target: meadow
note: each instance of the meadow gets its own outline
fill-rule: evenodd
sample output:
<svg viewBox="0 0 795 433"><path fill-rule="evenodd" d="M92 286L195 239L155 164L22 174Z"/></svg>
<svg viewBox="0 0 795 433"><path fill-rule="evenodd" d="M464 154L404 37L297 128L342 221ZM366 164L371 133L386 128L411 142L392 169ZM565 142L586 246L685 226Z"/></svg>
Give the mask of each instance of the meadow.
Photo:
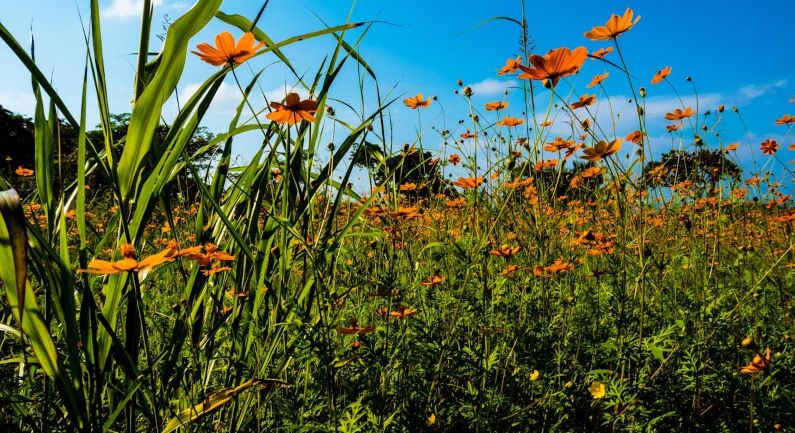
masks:
<svg viewBox="0 0 795 433"><path fill-rule="evenodd" d="M49 432L795 432L795 306L795 248L792 162L780 156L795 146L768 138L726 142L718 132L725 123L745 124L739 107L680 104L667 109L665 131L653 130L646 111L647 88L696 84L671 78L677 67L666 66L651 77L636 77L620 46L642 22L633 11L606 11L583 36L583 46L534 52L526 44L493 72L519 81L524 106L500 98L485 105L473 103L473 90L459 81L456 96L470 114L451 130L424 123L422 116L438 102L422 88L409 95L395 94L378 83L376 70L356 49L376 22L349 22L276 41L257 25L268 2L252 17L222 13L220 0L202 0L170 23L162 43L154 44L152 2L145 0L129 116L115 116L109 109L99 3L92 0L86 28L82 105L67 106L37 63L32 51L0 23L0 38L30 73L37 105L29 127L34 145L30 161L9 159L0 183L0 431ZM373 87L378 106L354 124L334 112L347 102L331 98L345 67L355 67ZM261 69L247 69L264 57L293 71L296 89L259 106ZM200 126L223 83L232 83L243 97L227 130L207 134ZM283 49L318 37L336 44L311 74L298 74ZM163 114L186 68L203 61L217 68L169 120ZM631 90L632 128L620 129L603 81L623 79ZM234 155L233 144L241 134L256 134L261 144L243 165ZM213 19L225 23L229 30L198 46L191 39ZM795 116L771 112L768 120L792 141ZM389 107L416 111L416 123L396 125ZM653 155L649 136L670 136L670 150ZM412 143L394 142L391 130L423 130ZM503 16L527 42L526 21ZM743 170L742 152L755 155L757 171ZM86 123L90 104L100 115L97 130Z"/></svg>

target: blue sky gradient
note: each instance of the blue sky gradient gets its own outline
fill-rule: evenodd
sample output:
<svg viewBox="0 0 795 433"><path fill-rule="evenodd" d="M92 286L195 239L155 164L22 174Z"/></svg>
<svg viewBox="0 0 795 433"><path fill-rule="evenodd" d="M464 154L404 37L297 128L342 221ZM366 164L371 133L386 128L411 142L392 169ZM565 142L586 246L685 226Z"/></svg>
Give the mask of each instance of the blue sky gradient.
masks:
<svg viewBox="0 0 795 433"><path fill-rule="evenodd" d="M553 48L585 46L591 52L611 43L588 41L582 34L630 6L642 17L637 26L618 39L637 86L646 86L651 140L659 152L678 145L680 139L664 132L664 113L680 106L679 97L688 105L695 102L694 88L684 77L692 77L699 96L699 112L725 104L728 110L719 132L725 143L740 141L743 146L737 155L746 169L753 169L752 155L764 164L757 146L766 138L775 138L781 146L778 157L788 166L795 153L787 149L795 140L788 127L773 124L782 114L795 114L795 104L788 101L795 97L795 51L791 47L791 20L795 13L795 2L770 1L671 2L579 1L526 3L527 18L535 53L544 53ZM388 111L399 126L393 133L394 147L414 139L418 127L416 114L398 102L419 92L440 99L422 113L424 144L439 150L441 139L429 127L452 129L456 136L466 128L457 123L469 113L465 99L453 93L458 79L476 89L473 101L480 110L483 103L501 99L506 88L513 115L521 115L519 80L513 77L497 77L496 71L506 60L519 54L519 28L504 20L478 25L494 16L522 17L520 1L467 2L406 0L399 2L359 0L353 10L352 21L378 20L358 48L377 74L382 91L400 99ZM31 33L35 36L37 61L74 112L78 112L85 51L78 7L84 19L88 18L88 2L34 0L3 3L0 21L27 47ZM129 112L139 25L135 0L102 0L104 46L112 113ZM346 22L352 4L336 0L272 0L259 24L275 41L322 28L321 17L329 26ZM589 59L581 72L558 87L563 91L575 85L569 101L584 93L596 93L600 100L607 100L600 88L584 88L593 75L607 71L612 74L604 84L614 111L624 114L615 131L621 137L637 127L632 123L634 106L625 102L630 89L619 71ZM0 47L0 62L5 66L0 84L0 106L31 115L34 106L28 73L7 47ZM239 70L242 81L263 67L262 89L274 99L296 84L294 78L270 56L261 56ZM293 45L285 51L300 72L312 77L323 58L335 45L330 37ZM235 83L230 76L204 125L216 132L223 132L239 99ZM187 96L216 69L190 55L180 87L180 95ZM333 92L333 96L359 105L359 83L353 62ZM158 0L155 21L161 23L166 15L173 21L192 4L181 0ZM261 3L254 1L225 1L222 11L253 17ZM229 29L237 38L240 32L215 19L192 43L211 41L216 33ZM648 85L655 71L667 65L673 66L669 84ZM255 138L242 138L236 151L244 156L259 144ZM365 113L374 109L372 85L365 86ZM737 105L748 128L747 134L729 107ZM341 118L352 120L356 115L338 106ZM780 175L787 174L783 164L767 164ZM96 111L88 110L90 122L96 124ZM684 133L681 143L692 141L692 133ZM347 37L352 43L361 32L356 30ZM708 145L717 146L716 138L707 138ZM618 62L615 51L607 58ZM155 34L165 33L157 24Z"/></svg>

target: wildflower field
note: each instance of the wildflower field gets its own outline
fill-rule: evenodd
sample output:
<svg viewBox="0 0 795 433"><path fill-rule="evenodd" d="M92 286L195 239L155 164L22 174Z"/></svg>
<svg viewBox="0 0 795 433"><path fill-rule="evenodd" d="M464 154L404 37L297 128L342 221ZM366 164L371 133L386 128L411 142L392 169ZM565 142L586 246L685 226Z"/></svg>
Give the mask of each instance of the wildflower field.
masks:
<svg viewBox="0 0 795 433"><path fill-rule="evenodd" d="M0 143L0 324L0 432L795 432L795 232L795 209L792 204L795 117L783 112L764 113L776 137L750 135L741 107L699 100L695 79L682 75L660 55L654 76L638 76L621 46L643 22L639 10L604 10L590 28L564 30L579 35L581 45L533 47L525 15L490 18L514 29L520 43L503 47L505 62L492 67L494 77L510 78L517 84L486 104L461 80L444 95L421 87L398 93L357 48L383 21L320 23L313 32L277 37L258 23L270 10L266 0L249 16L225 13L221 0L200 0L167 22L159 39L152 1L142 0L137 52L130 58L136 79L128 83L129 115L111 113L103 37L109 33L97 0L84 1L84 53L80 104L66 103L39 62L33 43L0 25L2 45L29 74L36 106L31 118L0 111L23 126L6 141L29 135L30 147ZM209 132L204 126L213 100L228 87L240 98L226 129ZM308 71L295 67L287 49L316 40L324 40L331 49ZM340 114L359 103L334 96L344 74L356 70L364 109L351 119ZM213 67L188 98L178 98L176 115L168 113L186 69ZM278 63L292 85L276 97L265 96L259 81ZM687 96L660 112L647 106L648 94L660 88ZM442 102L463 107L465 115L446 124L431 115ZM624 86L630 112L619 119L607 83ZM255 137L255 150L241 159L232 146L243 137ZM211 41L195 38L211 22L225 26ZM721 132L729 126L747 131L735 139ZM97 113L99 126L90 125L87 113Z"/></svg>

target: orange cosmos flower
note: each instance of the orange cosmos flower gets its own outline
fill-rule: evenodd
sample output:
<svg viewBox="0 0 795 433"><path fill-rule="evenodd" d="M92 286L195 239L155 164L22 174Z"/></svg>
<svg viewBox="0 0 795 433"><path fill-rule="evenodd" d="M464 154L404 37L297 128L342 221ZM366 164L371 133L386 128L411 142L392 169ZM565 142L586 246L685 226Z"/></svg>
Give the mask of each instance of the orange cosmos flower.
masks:
<svg viewBox="0 0 795 433"><path fill-rule="evenodd" d="M422 93L418 93L415 97L410 97L403 100L404 105L411 109L426 108L431 104L431 99L422 99L424 98Z"/></svg>
<svg viewBox="0 0 795 433"><path fill-rule="evenodd" d="M499 248L490 251L490 254L496 257L509 258L516 254L520 250L520 246L513 247L507 244L502 244Z"/></svg>
<svg viewBox="0 0 795 433"><path fill-rule="evenodd" d="M499 102L494 102L486 103L484 108L488 111L497 111L503 109L504 109L508 106L508 102L504 102L498 101Z"/></svg>
<svg viewBox="0 0 795 433"><path fill-rule="evenodd" d="M620 148L623 141L622 139L616 139L608 143L605 141L600 141L592 147L586 148L583 150L584 154L582 158L592 162L598 161L608 156L615 154Z"/></svg>
<svg viewBox="0 0 795 433"><path fill-rule="evenodd" d="M111 262L103 260L95 259L88 263L88 269L79 269L77 273L84 273L104 275L110 275L130 271L137 271L155 266L164 263L174 261L177 250L170 245L169 247L159 253L147 257L139 262L135 258L134 248L130 244L125 244L120 247L123 259Z"/></svg>
<svg viewBox="0 0 795 433"><path fill-rule="evenodd" d="M463 139L469 139L477 137L477 133L473 133L468 130L466 132L461 134L460 137Z"/></svg>
<svg viewBox="0 0 795 433"><path fill-rule="evenodd" d="M636 130L628 134L625 138L625 140L632 142L639 145L642 144L643 139L643 135L640 130Z"/></svg>
<svg viewBox="0 0 795 433"><path fill-rule="evenodd" d="M585 94L579 97L579 101L573 103L569 105L572 110L592 105L595 101L596 95L591 95Z"/></svg>
<svg viewBox="0 0 795 433"><path fill-rule="evenodd" d="M676 124L666 125L666 128L668 132L673 132L678 130L682 128L683 127L682 123L680 123Z"/></svg>
<svg viewBox="0 0 795 433"><path fill-rule="evenodd" d="M464 207L466 204L466 199L463 197L459 197L459 198L448 201L445 202L445 206L452 208L457 208Z"/></svg>
<svg viewBox="0 0 795 433"><path fill-rule="evenodd" d="M508 276L520 270L520 266L512 264L507 266L502 270L500 271L500 275L503 276Z"/></svg>
<svg viewBox="0 0 795 433"><path fill-rule="evenodd" d="M795 117L785 114L780 118L775 121L776 126L777 125L785 125L791 123L795 123Z"/></svg>
<svg viewBox="0 0 795 433"><path fill-rule="evenodd" d="M639 20L640 16L636 17L633 22L634 12L629 8L627 8L623 16L620 16L613 14L607 22L605 26L601 26L593 27L591 31L585 33L584 36L589 39L599 41L605 41L617 38L621 34L631 29Z"/></svg>
<svg viewBox="0 0 795 433"><path fill-rule="evenodd" d="M739 146L739 143L732 143L725 147L723 150L724 153L727 153L731 151L737 150Z"/></svg>
<svg viewBox="0 0 795 433"><path fill-rule="evenodd" d="M777 151L779 149L779 145L776 141L771 139L768 139L761 143L760 148L763 154L774 155Z"/></svg>
<svg viewBox="0 0 795 433"><path fill-rule="evenodd" d="M245 33L240 39L236 46L233 36L228 32L222 32L215 37L215 48L206 43L201 43L196 47L200 52L192 51L192 53L198 55L200 59L214 66L229 65L239 64L254 56L257 51L266 44L262 41L256 45L253 33L249 32Z"/></svg>
<svg viewBox="0 0 795 433"><path fill-rule="evenodd" d="M594 52L590 54L590 56L595 58L604 59L605 56L613 51L613 48L614 47L610 46L605 48L601 48Z"/></svg>
<svg viewBox="0 0 795 433"><path fill-rule="evenodd" d="M683 110L678 108L676 108L673 112L665 114L665 119L674 121L679 120L686 118L692 117L695 113L691 107L687 107Z"/></svg>
<svg viewBox="0 0 795 433"><path fill-rule="evenodd" d="M483 177L459 177L458 180L452 182L452 185L461 187L465 189L474 189L482 185L485 181Z"/></svg>
<svg viewBox="0 0 795 433"><path fill-rule="evenodd" d="M359 327L357 319L351 319L350 323L350 327L340 327L336 328L336 332L340 335L354 335L367 334L372 332L376 329L372 326Z"/></svg>
<svg viewBox="0 0 795 433"><path fill-rule="evenodd" d="M407 191L412 191L417 189L417 185L414 183L406 183L399 186L399 190L404 192Z"/></svg>
<svg viewBox="0 0 795 433"><path fill-rule="evenodd" d="M426 286L431 286L440 284L446 280L446 278L437 272L433 275L421 281L420 284Z"/></svg>
<svg viewBox="0 0 795 433"><path fill-rule="evenodd" d="M459 164L461 160L461 157L457 154L453 153L455 154L451 154L448 158L448 162L453 165L455 166Z"/></svg>
<svg viewBox="0 0 795 433"><path fill-rule="evenodd" d="M772 356L771 351L768 346L765 350L764 354L756 353L752 361L748 365L741 367L740 372L742 374L748 374L760 372L764 371L771 363Z"/></svg>
<svg viewBox="0 0 795 433"><path fill-rule="evenodd" d="M515 73L518 70L522 60L521 56L517 56L516 60L511 58L507 59L505 64L502 68L498 70L498 76L502 76L502 75Z"/></svg>
<svg viewBox="0 0 795 433"><path fill-rule="evenodd" d="M402 306L399 306L397 311L390 311L389 316L393 317L404 318L413 315L417 313L417 309L408 308L404 306L400 305Z"/></svg>
<svg viewBox="0 0 795 433"><path fill-rule="evenodd" d="M319 105L317 101L309 100L300 101L300 96L296 93L289 93L286 97L284 103L274 102L270 102L270 107L276 110L265 116L269 119L277 123L284 123L292 125L304 120L311 122L317 121L313 115L317 110Z"/></svg>
<svg viewBox="0 0 795 433"><path fill-rule="evenodd" d="M651 81L651 84L657 84L664 80L670 73L671 72L671 68L670 66L666 66L661 70L657 71Z"/></svg>
<svg viewBox="0 0 795 433"><path fill-rule="evenodd" d="M205 277L213 275L219 273L229 271L233 268L226 266L221 267L216 262L210 269L203 270L201 271L202 273Z"/></svg>
<svg viewBox="0 0 795 433"><path fill-rule="evenodd" d="M212 243L206 243L203 248L204 252L201 252L202 250L201 246L193 247L189 251L181 252L180 253L187 258L193 260L197 260L200 266L205 266L214 260L219 261L234 261L235 257L223 251L218 250L216 245Z"/></svg>
<svg viewBox="0 0 795 433"><path fill-rule="evenodd" d="M609 75L610 74L606 72L606 73L599 75L595 75L591 81L586 87L591 88L603 82Z"/></svg>
<svg viewBox="0 0 795 433"><path fill-rule="evenodd" d="M572 140L565 140L561 137L556 137L554 141L546 143L542 148L547 151L554 152L569 148L577 144Z"/></svg>
<svg viewBox="0 0 795 433"><path fill-rule="evenodd" d="M506 126L511 127L520 125L524 123L524 120L522 119L517 118L509 116L507 116L502 119L496 123L496 125L501 126Z"/></svg>
<svg viewBox="0 0 795 433"><path fill-rule="evenodd" d="M574 265L567 262L563 262L563 258L559 258L552 264L545 267L544 266L544 270L550 273L557 273L561 272L570 271L574 269Z"/></svg>
<svg viewBox="0 0 795 433"><path fill-rule="evenodd" d="M31 169L24 168L24 167L20 165L15 171L16 174L21 177L28 177L33 175L34 171Z"/></svg>
<svg viewBox="0 0 795 433"><path fill-rule="evenodd" d="M530 62L534 67L526 67L519 64L519 68L525 72L518 78L534 80L550 80L552 88L554 87L562 77L577 73L587 57L588 53L585 47L579 47L573 50L564 47L552 50L544 56L534 55L529 58Z"/></svg>

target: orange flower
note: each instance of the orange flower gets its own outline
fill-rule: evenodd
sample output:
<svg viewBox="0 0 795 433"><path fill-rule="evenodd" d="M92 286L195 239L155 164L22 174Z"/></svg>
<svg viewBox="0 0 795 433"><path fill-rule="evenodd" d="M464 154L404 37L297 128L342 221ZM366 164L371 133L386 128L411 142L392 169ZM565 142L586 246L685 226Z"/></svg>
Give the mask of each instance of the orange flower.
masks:
<svg viewBox="0 0 795 433"><path fill-rule="evenodd" d="M605 41L617 38L621 34L631 29L639 20L640 16L636 17L633 22L634 12L629 8L627 8L623 16L620 16L613 14L607 22L605 26L601 26L593 27L591 31L585 33L584 36L589 39L599 41Z"/></svg>
<svg viewBox="0 0 795 433"><path fill-rule="evenodd" d="M399 190L402 192L412 191L417 189L417 185L414 183L406 183L399 186Z"/></svg>
<svg viewBox="0 0 795 433"><path fill-rule="evenodd" d="M507 244L503 244L498 248L494 250L490 251L490 254L497 257L509 258L516 254L520 250L520 246L513 247Z"/></svg>
<svg viewBox="0 0 795 433"><path fill-rule="evenodd" d="M573 50L564 47L552 50L544 56L534 55L529 58L530 62L534 68L518 65L523 72L518 78L534 80L550 80L552 88L554 87L562 77L577 73L587 57L587 51L585 47L579 47Z"/></svg>
<svg viewBox="0 0 795 433"><path fill-rule="evenodd" d="M457 208L464 207L466 204L466 199L463 197L459 197L459 198L448 201L445 202L445 206L452 208Z"/></svg>
<svg viewBox="0 0 795 433"><path fill-rule="evenodd" d="M764 354L756 353L752 361L748 365L741 367L740 372L742 374L748 374L760 372L764 371L771 363L772 356L771 351L768 346L765 350Z"/></svg>
<svg viewBox="0 0 795 433"><path fill-rule="evenodd" d="M318 110L318 101L308 100L301 101L300 96L296 93L289 93L286 97L284 103L272 101L269 106L275 110L265 117L277 123L285 123L292 125L304 120L311 122L317 121L313 115Z"/></svg>
<svg viewBox="0 0 795 433"><path fill-rule="evenodd" d="M671 72L671 68L670 66L666 66L661 70L657 71L651 81L651 84L657 84L664 80L670 73Z"/></svg>
<svg viewBox="0 0 795 433"><path fill-rule="evenodd" d="M671 113L665 113L665 119L674 121L679 120L686 118L692 117L695 113L691 107L686 107L684 110L677 108Z"/></svg>
<svg viewBox="0 0 795 433"><path fill-rule="evenodd" d="M171 245L167 248L159 253L147 257L139 262L135 258L134 248L130 244L125 244L120 247L123 259L112 262L96 259L88 263L88 269L79 269L77 273L83 273L107 275L130 271L137 271L153 267L157 265L172 261L176 258L177 250Z"/></svg>
<svg viewBox="0 0 795 433"><path fill-rule="evenodd" d="M455 166L459 164L461 160L461 157L457 154L453 153L455 154L451 154L448 158L448 162L453 165Z"/></svg>
<svg viewBox="0 0 795 433"><path fill-rule="evenodd" d="M452 185L460 187L466 189L475 189L481 185L485 182L483 177L459 177L458 180L452 182Z"/></svg>
<svg viewBox="0 0 795 433"><path fill-rule="evenodd" d="M177 254L192 260L197 260L200 266L205 266L209 264L213 261L234 261L235 257L223 251L219 251L214 243L206 243L203 248L200 246L193 247L187 250L181 251Z"/></svg>
<svg viewBox="0 0 795 433"><path fill-rule="evenodd" d="M517 118L509 116L507 116L502 119L496 123L496 125L501 126L506 126L511 127L520 125L524 123L524 120L522 119Z"/></svg>
<svg viewBox="0 0 795 433"><path fill-rule="evenodd" d="M350 323L350 327L340 327L336 328L336 332L341 335L354 335L367 334L372 332L376 329L372 326L359 327L357 319L351 319Z"/></svg>
<svg viewBox="0 0 795 433"><path fill-rule="evenodd" d="M577 101L571 104L570 107L572 110L592 105L595 101L596 95L591 95L585 94L579 97L579 101Z"/></svg>
<svg viewBox="0 0 795 433"><path fill-rule="evenodd" d="M550 152L554 152L569 148L577 144L572 140L565 140L561 137L556 137L554 141L545 144L543 149Z"/></svg>
<svg viewBox="0 0 795 433"><path fill-rule="evenodd" d="M613 51L613 48L614 47L610 46L605 48L601 48L594 52L590 54L590 56L595 58L604 59L605 56Z"/></svg>
<svg viewBox="0 0 795 433"><path fill-rule="evenodd" d="M774 155L777 151L779 149L779 145L776 141L771 139L768 139L761 143L760 148L763 154Z"/></svg>
<svg viewBox="0 0 795 433"><path fill-rule="evenodd" d="M610 74L606 72L606 73L599 75L595 75L591 81L586 87L591 88L603 82L609 75Z"/></svg>
<svg viewBox="0 0 795 433"><path fill-rule="evenodd" d="M229 32L222 32L215 37L215 48L206 43L200 43L196 48L201 52L192 51L192 53L197 55L204 61L214 66L229 65L239 64L254 56L257 51L266 44L262 41L256 45L253 33L249 32L245 33L240 39L236 46L233 37Z"/></svg>
<svg viewBox="0 0 795 433"><path fill-rule="evenodd" d="M502 68L498 70L498 76L515 73L518 70L522 60L521 56L517 56L516 60L511 58L507 59L505 64Z"/></svg>
<svg viewBox="0 0 795 433"><path fill-rule="evenodd" d="M223 272L230 271L232 268L228 266L222 266L224 267L219 266L216 262L210 269L203 270L201 271L204 276L210 276L219 273Z"/></svg>
<svg viewBox="0 0 795 433"><path fill-rule="evenodd" d="M733 143L728 145L723 149L724 154L725 153L727 153L731 151L737 150L739 146L739 143Z"/></svg>
<svg viewBox="0 0 795 433"><path fill-rule="evenodd" d="M422 99L424 98L422 93L418 93L415 97L410 97L403 100L404 105L411 109L426 108L431 104L431 99Z"/></svg>
<svg viewBox="0 0 795 433"><path fill-rule="evenodd" d="M402 306L399 306L397 311L392 311L388 314L392 317L404 318L413 315L417 313L417 309L408 308L404 306L400 305Z"/></svg>
<svg viewBox="0 0 795 433"><path fill-rule="evenodd" d="M504 109L508 106L508 102L503 102L499 101L495 102L486 103L484 108L488 111L497 111L503 109Z"/></svg>
<svg viewBox="0 0 795 433"><path fill-rule="evenodd" d="M468 130L466 132L461 134L460 137L463 139L469 139L477 137L477 133L473 133Z"/></svg>
<svg viewBox="0 0 795 433"><path fill-rule="evenodd" d="M666 125L666 128L668 132L673 132L678 130L682 128L683 124L680 123L676 124Z"/></svg>
<svg viewBox="0 0 795 433"><path fill-rule="evenodd" d="M628 134L625 138L625 140L632 142L639 145L642 144L643 140L643 135L641 131L637 130L636 130Z"/></svg>
<svg viewBox="0 0 795 433"><path fill-rule="evenodd" d="M15 173L19 176L24 177L28 177L33 175L34 173L35 172L31 169L24 168L24 167L20 165L15 171Z"/></svg>
<svg viewBox="0 0 795 433"><path fill-rule="evenodd" d="M520 267L517 265L513 264L511 265L507 265L504 269L500 271L500 275L503 276L508 276L518 271L519 271Z"/></svg>
<svg viewBox="0 0 795 433"><path fill-rule="evenodd" d="M592 147L586 148L583 150L584 154L582 158L592 162L598 161L608 156L615 154L620 148L623 141L622 139L616 139L608 143L605 141L600 141Z"/></svg>
<svg viewBox="0 0 795 433"><path fill-rule="evenodd" d="M438 272L433 275L421 281L420 284L426 286L431 286L440 284L446 280L447 279L438 273Z"/></svg>
<svg viewBox="0 0 795 433"><path fill-rule="evenodd" d="M601 167L593 166L595 167L590 167L584 170L580 173L580 176L584 178L591 178L595 177L599 175L604 171Z"/></svg>
<svg viewBox="0 0 795 433"><path fill-rule="evenodd" d="M795 117L785 114L780 118L775 121L776 126L777 125L785 125L791 123L795 123Z"/></svg>
<svg viewBox="0 0 795 433"><path fill-rule="evenodd" d="M544 267L544 270L550 273L557 273L561 272L570 271L574 269L574 265L567 262L563 262L562 258L558 258L553 264Z"/></svg>

